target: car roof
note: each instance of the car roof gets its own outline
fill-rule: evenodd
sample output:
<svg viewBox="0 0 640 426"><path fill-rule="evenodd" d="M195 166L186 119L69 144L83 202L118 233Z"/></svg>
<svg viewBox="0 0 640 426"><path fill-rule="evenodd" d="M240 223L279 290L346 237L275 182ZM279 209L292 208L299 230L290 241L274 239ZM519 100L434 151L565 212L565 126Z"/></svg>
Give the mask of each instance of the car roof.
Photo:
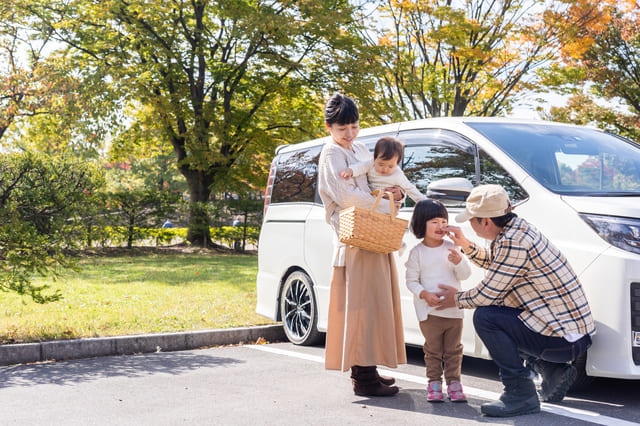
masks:
<svg viewBox="0 0 640 426"><path fill-rule="evenodd" d="M503 123L543 125L591 128L595 130L601 130L591 126L579 126L571 124L535 119L529 119L506 117L437 117L435 118L428 118L370 127L361 129L358 137L360 138L378 134L383 134L396 133L401 131L427 129L432 128L459 131L463 128L467 129L462 133L467 133L470 129L464 125L468 123ZM300 143L281 145L276 148L276 154L299 150L323 144L330 140L330 136L324 137Z"/></svg>

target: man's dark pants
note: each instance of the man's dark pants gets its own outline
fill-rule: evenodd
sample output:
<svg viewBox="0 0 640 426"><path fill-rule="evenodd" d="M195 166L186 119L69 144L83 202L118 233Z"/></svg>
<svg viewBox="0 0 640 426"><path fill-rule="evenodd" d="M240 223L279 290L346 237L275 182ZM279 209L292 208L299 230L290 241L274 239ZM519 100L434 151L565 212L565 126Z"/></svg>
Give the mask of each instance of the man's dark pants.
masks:
<svg viewBox="0 0 640 426"><path fill-rule="evenodd" d="M527 377L531 377L531 372L523 363L523 359L534 358L555 363L565 363L575 361L591 344L591 339L588 334L575 342L570 342L561 337L548 337L530 330L518 317L522 310L500 306L485 306L476 308L473 319L476 332L487 348L494 361L498 366L503 380Z"/></svg>

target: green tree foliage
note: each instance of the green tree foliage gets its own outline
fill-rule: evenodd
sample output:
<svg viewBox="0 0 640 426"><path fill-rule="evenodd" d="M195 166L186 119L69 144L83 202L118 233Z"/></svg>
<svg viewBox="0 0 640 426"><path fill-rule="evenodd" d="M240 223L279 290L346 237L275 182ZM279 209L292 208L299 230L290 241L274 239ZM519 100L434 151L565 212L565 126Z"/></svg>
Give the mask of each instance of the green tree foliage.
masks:
<svg viewBox="0 0 640 426"><path fill-rule="evenodd" d="M112 140L115 131L121 127L124 118L120 112L119 96L115 87L106 81L104 73L99 69L82 69L80 64L66 51L58 51L47 58L48 63L46 81L51 86L56 87L58 91L52 99L47 110L31 117L23 118L16 127L17 135L12 138L15 145L24 149L30 149L53 155L65 153L88 159L96 159L100 158L108 141Z"/></svg>
<svg viewBox="0 0 640 426"><path fill-rule="evenodd" d="M0 140L6 149L31 149L55 155L65 152L90 158L96 158L105 141L110 137L110 131L121 117L116 113L118 109L117 96L105 79L100 69L83 67L55 39L52 25L44 30L28 11L33 2L25 0L0 1L0 11L4 19L0 23Z"/></svg>
<svg viewBox="0 0 640 426"><path fill-rule="evenodd" d="M73 259L65 254L67 250L76 246L79 229L86 211L87 201L101 184L101 177L93 167L75 160L51 157L27 152L0 156L0 290L29 295L39 304L59 299L60 293L45 294L46 287L31 285L31 279L36 274L57 274L63 268L73 266Z"/></svg>
<svg viewBox="0 0 640 426"><path fill-rule="evenodd" d="M640 7L636 2L628 9L623 2L602 9L599 24L575 28L575 37L565 42L565 66L551 72L549 82L574 94L565 107L558 107L550 109L549 118L554 120L584 124L596 124L602 128L628 137L636 141L640 141L640 21L639 17ZM598 99L609 100L609 105L598 101ZM620 104L622 108L613 108L611 104Z"/></svg>
<svg viewBox="0 0 640 426"><path fill-rule="evenodd" d="M364 112L371 111L377 120L383 122L444 116L494 116L507 113L524 92L537 87L534 71L556 58L560 39L565 30L554 11L565 10L574 2L517 0L494 1L474 0L455 2L448 0L384 0L378 9L379 21L367 33L369 41L348 64L342 75L343 85L366 105ZM368 82L351 84L357 74L365 75L358 80ZM584 19L583 15L576 12L576 20Z"/></svg>
<svg viewBox="0 0 640 426"><path fill-rule="evenodd" d="M636 112L627 112L622 108L614 108L611 103L607 104L597 101L597 99L603 99L592 85L592 93L577 93L571 96L565 105L560 107L551 107L548 113L543 115L544 118L549 120L584 125L595 125L602 129L628 138L636 142L640 141L640 115ZM614 104L621 102L616 98L610 99Z"/></svg>
<svg viewBox="0 0 640 426"><path fill-rule="evenodd" d="M116 229L120 229L128 248L132 248L134 241L140 239L139 233L142 232L142 228L159 228L166 217L174 215L181 199L180 195L166 191L158 191L154 189L135 189L133 190L121 190L108 193L106 198L107 218L106 222Z"/></svg>
<svg viewBox="0 0 640 426"><path fill-rule="evenodd" d="M146 189L160 191L166 191L184 194L188 190L184 177L178 173L173 154L156 150L150 150L143 154L130 155L119 160L115 160L105 164L107 186L109 190L121 190Z"/></svg>
<svg viewBox="0 0 640 426"><path fill-rule="evenodd" d="M31 38L30 22L20 8L14 9L11 1L0 0L0 13L3 18L0 22L0 140L4 136L14 122L22 118L38 115L49 108L55 89L47 83L47 65L44 51L51 42L51 33L43 32L36 43Z"/></svg>
<svg viewBox="0 0 640 426"><path fill-rule="evenodd" d="M386 111L393 111L390 120L469 115L496 115L507 109L517 93L523 86L523 78L536 66L548 59L550 52L548 47L549 32L534 28L531 13L527 16L527 2L522 0L490 2L479 0L452 2L448 0L423 0L411 2L396 0L386 0L380 10L381 17L390 25L381 25L376 38L372 37L370 43L379 47L376 73L371 76L378 82L375 92Z"/></svg>
<svg viewBox="0 0 640 426"><path fill-rule="evenodd" d="M321 102L313 94L314 85L323 84L317 77L324 73L322 59L329 46L339 42L350 31L351 7L346 0L256 2L248 0L169 2L163 0L131 1L112 0L96 2L86 0L33 2L29 10L43 22L42 28L53 28L58 38L81 52L87 65L104 70L114 82L126 90L133 104L144 108L150 122L159 130L163 143L172 145L180 172L186 177L191 203L189 241L210 240L208 221L199 205L208 200L211 191L228 190L230 185L263 184L273 147L284 142L299 140L312 129L321 129Z"/></svg>
<svg viewBox="0 0 640 426"><path fill-rule="evenodd" d="M133 246L134 241L148 239L147 229L158 229L167 218L174 220L179 219L183 214L182 191L176 189L177 183L171 180L166 181L167 173L155 163L162 163L163 155L156 155L149 158L136 158L132 157L130 161L112 162L105 165L106 188L102 195L103 205L95 211L94 220L96 226L98 232L101 228L106 231L104 235L95 235L102 241L109 240L113 243L126 242L129 249Z"/></svg>

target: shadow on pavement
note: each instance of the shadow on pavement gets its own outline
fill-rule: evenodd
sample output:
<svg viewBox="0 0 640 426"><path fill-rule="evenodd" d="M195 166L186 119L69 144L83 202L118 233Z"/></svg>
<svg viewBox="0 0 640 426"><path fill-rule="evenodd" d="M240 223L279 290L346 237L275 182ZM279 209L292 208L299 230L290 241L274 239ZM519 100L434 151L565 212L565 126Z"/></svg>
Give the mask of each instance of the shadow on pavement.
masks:
<svg viewBox="0 0 640 426"><path fill-rule="evenodd" d="M217 367L245 363L232 358L220 357L194 352L170 352L166 353L143 354L124 357L118 356L76 360L10 366L0 369L0 388L37 385L44 384L63 384L86 382L101 378L121 376L128 377L139 377L162 373L173 375L177 375L186 371L206 367Z"/></svg>
<svg viewBox="0 0 640 426"><path fill-rule="evenodd" d="M427 413L433 415L451 416L452 411L455 411L456 417L461 418L473 419L477 418L479 414L479 410L475 407L467 403L452 403L448 402L438 403L429 403L426 399L426 393L424 389L418 389L402 388L398 394L392 397L384 398L378 397L364 398L353 403L386 408L414 412ZM484 401L477 400L478 405ZM469 401L473 401L470 397Z"/></svg>

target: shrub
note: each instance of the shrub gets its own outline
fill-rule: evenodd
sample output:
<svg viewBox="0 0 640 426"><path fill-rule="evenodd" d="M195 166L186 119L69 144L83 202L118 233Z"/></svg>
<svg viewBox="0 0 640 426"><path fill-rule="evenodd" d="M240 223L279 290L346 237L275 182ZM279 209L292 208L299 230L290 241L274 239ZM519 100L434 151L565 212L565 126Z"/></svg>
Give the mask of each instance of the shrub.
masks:
<svg viewBox="0 0 640 426"><path fill-rule="evenodd" d="M230 248L235 248L237 242L242 242L244 237L245 242L253 245L257 245L260 231L260 227L250 226L246 226L246 237L244 234L245 227L241 226L223 226L221 227L211 228L212 240L226 244Z"/></svg>
<svg viewBox="0 0 640 426"><path fill-rule="evenodd" d="M145 230L160 224L166 216L175 210L175 206L180 200L179 194L166 191L150 190L119 190L107 194L106 202L108 213L107 220L126 242L130 249L135 241L145 240L156 237Z"/></svg>
<svg viewBox="0 0 640 426"><path fill-rule="evenodd" d="M95 168L82 162L67 158L57 158L29 152L0 155L0 289L30 295L38 304L60 299L61 295L57 292L47 295L43 293L47 286L35 286L30 282L34 275L58 274L62 268L73 267L74 260L65 255L68 249L76 247L80 237L78 232L92 195L102 183L102 178Z"/></svg>

